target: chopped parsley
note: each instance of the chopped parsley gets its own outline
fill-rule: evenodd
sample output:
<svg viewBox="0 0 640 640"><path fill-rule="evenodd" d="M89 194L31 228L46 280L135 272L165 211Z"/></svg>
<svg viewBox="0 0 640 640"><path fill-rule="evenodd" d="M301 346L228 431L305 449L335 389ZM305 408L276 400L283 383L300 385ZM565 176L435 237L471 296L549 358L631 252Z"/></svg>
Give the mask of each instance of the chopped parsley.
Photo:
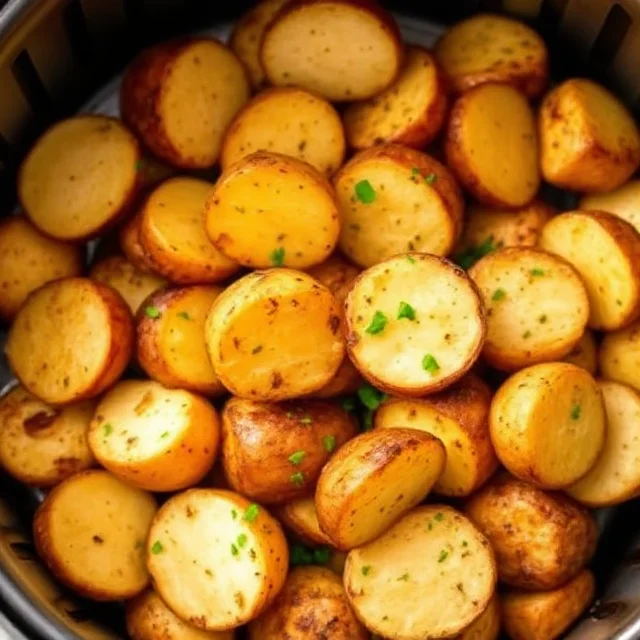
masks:
<svg viewBox="0 0 640 640"><path fill-rule="evenodd" d="M416 167L413 167L412 170L412 177L418 176L421 175L420 169Z"/></svg>
<svg viewBox="0 0 640 640"><path fill-rule="evenodd" d="M282 246L278 248L273 250L270 256L270 259L273 266L278 267L283 266L284 262L285 254L285 250Z"/></svg>
<svg viewBox="0 0 640 640"><path fill-rule="evenodd" d="M232 543L231 546L231 552L233 556L237 556L239 555L239 551L237 546L235 545L237 544Z"/></svg>
<svg viewBox="0 0 640 640"><path fill-rule="evenodd" d="M363 431L367 432L372 430L373 426L373 411L369 409L365 409L363 415L363 423L362 427Z"/></svg>
<svg viewBox="0 0 640 640"><path fill-rule="evenodd" d="M368 576L371 570L371 566L369 565L364 565L363 567L362 565L361 571L364 576Z"/></svg>
<svg viewBox="0 0 640 640"><path fill-rule="evenodd" d="M160 438L165 438L169 436L169 432L167 431L166 431L161 434Z"/></svg>
<svg viewBox="0 0 640 640"><path fill-rule="evenodd" d="M161 317L161 312L157 307L153 306L147 306L144 308L144 312L146 316L152 319L157 319Z"/></svg>
<svg viewBox="0 0 640 640"><path fill-rule="evenodd" d="M254 522L257 518L259 514L259 508L257 504L253 503L246 510L244 514L243 519L248 522Z"/></svg>
<svg viewBox="0 0 640 640"><path fill-rule="evenodd" d="M463 548L464 547L467 547L468 545L468 543L465 539L462 543Z"/></svg>
<svg viewBox="0 0 640 640"><path fill-rule="evenodd" d="M441 522L444 518L444 514L441 512L437 512L434 517L434 518L437 522Z"/></svg>
<svg viewBox="0 0 640 640"><path fill-rule="evenodd" d="M422 364L423 369L433 375L437 373L441 369L437 361L433 355L428 354L423 357Z"/></svg>
<svg viewBox="0 0 640 640"><path fill-rule="evenodd" d="M192 319L188 312L184 311L182 311L177 314L179 318L181 318L188 321Z"/></svg>
<svg viewBox="0 0 640 640"><path fill-rule="evenodd" d="M156 540L152 546L151 548L151 552L153 555L157 555L161 553L164 549L164 548L162 544L159 540Z"/></svg>
<svg viewBox="0 0 640 640"><path fill-rule="evenodd" d="M534 268L530 270L530 275L536 277L540 277L545 275L545 271L538 267Z"/></svg>
<svg viewBox="0 0 640 640"><path fill-rule="evenodd" d="M234 509L231 510L232 519L235 520L237 519L237 511Z"/></svg>
<svg viewBox="0 0 640 640"><path fill-rule="evenodd" d="M409 577L409 573L404 573L396 580L401 581L408 581Z"/></svg>
<svg viewBox="0 0 640 640"><path fill-rule="evenodd" d="M336 439L334 435L328 435L323 437L322 442L323 448L328 454L334 451L336 444Z"/></svg>
<svg viewBox="0 0 640 640"><path fill-rule="evenodd" d="M438 179L436 174L434 173L430 173L424 178L425 182L429 185L433 185L437 180Z"/></svg>
<svg viewBox="0 0 640 640"><path fill-rule="evenodd" d="M297 487L299 487L303 486L305 481L305 477L303 472L296 472L291 475L290 478L291 483Z"/></svg>
<svg viewBox="0 0 640 640"><path fill-rule="evenodd" d="M313 423L313 419L310 415L306 414L299 419L299 422L304 425L308 425Z"/></svg>
<svg viewBox="0 0 640 640"><path fill-rule="evenodd" d="M369 384L365 383L358 389L357 394L360 401L366 408L375 411L388 397L385 393L381 392Z"/></svg>
<svg viewBox="0 0 640 640"><path fill-rule="evenodd" d="M416 315L415 314L415 309L409 304L401 300L398 311L397 319L403 319L405 318L411 320L415 320Z"/></svg>
<svg viewBox="0 0 640 640"><path fill-rule="evenodd" d="M375 335L381 333L384 329L387 323L387 319L386 315L379 310L375 312L371 321L367 328L365 330L368 334Z"/></svg>
<svg viewBox="0 0 640 640"><path fill-rule="evenodd" d="M328 547L321 547L314 549L313 554L314 563L318 565L326 565L330 561L332 554L332 550Z"/></svg>
<svg viewBox="0 0 640 640"><path fill-rule="evenodd" d="M354 411L356 407L356 400L353 396L349 396L342 399L341 404L342 407L345 411L350 412Z"/></svg>
<svg viewBox="0 0 640 640"><path fill-rule="evenodd" d="M467 250L454 257L454 261L461 267L466 270L472 267L475 263L488 254L494 251L501 246L501 243L495 244L494 241L493 236L489 236L486 240L479 245L469 247Z"/></svg>
<svg viewBox="0 0 640 640"><path fill-rule="evenodd" d="M298 544L291 545L290 552L290 564L293 566L316 565L326 565L330 561L332 554L332 550L328 547L319 547L312 549L302 544Z"/></svg>
<svg viewBox="0 0 640 640"><path fill-rule="evenodd" d="M581 406L577 403L572 406L570 416L572 420L576 421L580 418L581 412Z"/></svg>
<svg viewBox="0 0 640 640"><path fill-rule="evenodd" d="M375 201L376 197L376 193L371 183L367 180L362 180L355 185L355 196L361 203L366 204L370 204Z"/></svg>
<svg viewBox="0 0 640 640"><path fill-rule="evenodd" d="M113 431L113 428L111 424L110 423L108 423L103 426L104 431L104 436L106 437L110 435Z"/></svg>
<svg viewBox="0 0 640 640"><path fill-rule="evenodd" d="M296 466L300 465L302 461L306 455L306 451L300 450L293 453L288 457L288 461L292 463L292 464Z"/></svg>
<svg viewBox="0 0 640 640"><path fill-rule="evenodd" d="M248 539L246 534L243 533L239 534L239 535L237 539L237 545L239 548L243 548L246 544Z"/></svg>
<svg viewBox="0 0 640 640"><path fill-rule="evenodd" d="M411 255L407 255L406 257L407 261L411 264L415 264L416 260Z"/></svg>
<svg viewBox="0 0 640 640"><path fill-rule="evenodd" d="M499 288L494 291L494 292L492 296L492 301L499 301L505 298L506 296L506 292L503 288Z"/></svg>
<svg viewBox="0 0 640 640"><path fill-rule="evenodd" d="M441 563L446 560L449 555L449 552L443 549L442 551L441 549L438 559L438 563Z"/></svg>

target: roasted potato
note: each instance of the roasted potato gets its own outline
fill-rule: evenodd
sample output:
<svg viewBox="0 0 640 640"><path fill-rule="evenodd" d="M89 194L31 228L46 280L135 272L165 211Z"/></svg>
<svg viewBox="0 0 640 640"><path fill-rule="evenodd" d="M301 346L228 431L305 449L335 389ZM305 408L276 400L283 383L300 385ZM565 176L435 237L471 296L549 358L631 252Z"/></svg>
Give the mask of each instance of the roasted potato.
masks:
<svg viewBox="0 0 640 640"><path fill-rule="evenodd" d="M637 321L627 327L605 335L601 343L598 355L598 360L601 373L605 379L622 383L640 391L640 321Z"/></svg>
<svg viewBox="0 0 640 640"><path fill-rule="evenodd" d="M620 100L603 87L587 79L576 78L567 80L556 87L545 96L539 112L540 157L543 177L548 182L556 186L583 192L603 192L618 188L633 174L640 164L640 134L632 116Z"/></svg>
<svg viewBox="0 0 640 640"><path fill-rule="evenodd" d="M436 504L416 508L408 513L388 531L372 542L353 550L348 554L344 578L346 593L358 616L370 630L384 637L402 640L449 638L461 632L478 618L488 605L493 596L496 582L496 569L494 557L488 541L468 519L450 507Z"/></svg>
<svg viewBox="0 0 640 640"><path fill-rule="evenodd" d="M500 600L496 592L483 612L473 623L456 636L454 640L497 640L499 636L501 627L501 607Z"/></svg>
<svg viewBox="0 0 640 640"><path fill-rule="evenodd" d="M590 330L586 330L582 337L576 345L563 360L567 362L583 368L588 371L591 375L595 376L597 369L597 348L594 335Z"/></svg>
<svg viewBox="0 0 640 640"><path fill-rule="evenodd" d="M448 169L432 157L415 150L394 145L384 145L359 153L346 164L334 178L334 182L343 224L340 239L340 249L353 261L363 267L370 267L396 254L415 251L444 256L450 253L458 239L461 230L464 204L461 193Z"/></svg>
<svg viewBox="0 0 640 640"><path fill-rule="evenodd" d="M97 396L120 377L131 357L133 346L133 323L130 311L121 296L108 286L83 278L67 278L46 284L28 297L16 317L8 335L5 352L12 370L25 388L43 401L52 404L64 404Z"/></svg>
<svg viewBox="0 0 640 640"><path fill-rule="evenodd" d="M145 540L156 510L156 503L151 495L122 482L104 470L89 470L71 476L49 492L35 514L33 526L34 542L41 558L56 577L64 584L82 596L101 601L115 601L135 596L147 586L149 578L144 559Z"/></svg>
<svg viewBox="0 0 640 640"><path fill-rule="evenodd" d="M157 591L169 608L185 622L208 631L221 631L237 627L252 620L269 607L286 581L289 548L280 526L263 508L230 491L211 489L192 489L172 497L161 507L152 523L147 540L147 564Z"/></svg>
<svg viewBox="0 0 640 640"><path fill-rule="evenodd" d="M640 231L640 180L632 180L615 190L604 193L599 193L586 195L580 200L579 209L588 211L591 210L608 212L619 217L632 225L638 231Z"/></svg>
<svg viewBox="0 0 640 640"><path fill-rule="evenodd" d="M597 534L595 522L589 512L563 494L546 492L530 484L503 473L493 479L469 500L464 511L488 538L495 552L499 577L501 581L508 585L534 591L556 589L576 576L590 560L595 550Z"/></svg>
<svg viewBox="0 0 640 640"><path fill-rule="evenodd" d="M318 521L314 497L307 497L298 499L276 508L274 513L278 519L290 532L303 541L310 544L331 545L333 544L327 535L321 529Z"/></svg>
<svg viewBox="0 0 640 640"><path fill-rule="evenodd" d="M142 212L138 211L128 218L120 228L118 234L119 245L122 252L133 265L140 271L147 273L154 273L154 269L153 265L147 256L140 242L140 227L142 219Z"/></svg>

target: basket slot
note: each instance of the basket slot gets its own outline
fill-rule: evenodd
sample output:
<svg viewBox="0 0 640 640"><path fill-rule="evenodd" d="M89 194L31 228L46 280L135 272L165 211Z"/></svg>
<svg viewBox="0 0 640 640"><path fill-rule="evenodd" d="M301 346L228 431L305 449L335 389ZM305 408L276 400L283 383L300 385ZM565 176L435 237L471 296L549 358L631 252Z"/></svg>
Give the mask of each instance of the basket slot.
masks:
<svg viewBox="0 0 640 640"><path fill-rule="evenodd" d="M93 57L93 50L92 41L89 31L86 17L82 6L79 0L72 0L63 10L62 18L67 38L69 42L71 50L77 63L84 64Z"/></svg>
<svg viewBox="0 0 640 640"><path fill-rule="evenodd" d="M503 0L502 7L507 13L519 18L530 19L536 18L540 13L543 2L543 0Z"/></svg>
<svg viewBox="0 0 640 640"><path fill-rule="evenodd" d="M114 46L121 47L123 34L128 29L123 2L115 0L79 0L89 34L89 38L94 51L112 55Z"/></svg>
<svg viewBox="0 0 640 640"><path fill-rule="evenodd" d="M22 92L24 97L30 106L33 113L41 122L51 121L55 117L53 113L53 106L48 92L37 70L29 53L25 49L18 54L11 66L11 72Z"/></svg>
<svg viewBox="0 0 640 640"><path fill-rule="evenodd" d="M588 59L589 55L603 28L611 9L611 4L599 0L571 0L568 4L561 22L559 36L577 46L571 50L584 61Z"/></svg>
<svg viewBox="0 0 640 640"><path fill-rule="evenodd" d="M610 64L620 47L632 23L632 19L629 14L620 4L616 3L611 8L599 33L594 43L590 53L590 61L594 64L606 66Z"/></svg>
<svg viewBox="0 0 640 640"><path fill-rule="evenodd" d="M34 115L30 105L27 101L10 68L0 66L0 87L2 87L2 98L0 102L0 136L10 145L16 145L21 142L27 128L33 121Z"/></svg>
<svg viewBox="0 0 640 640"><path fill-rule="evenodd" d="M542 23L546 26L553 24L557 25L564 15L570 0L542 0L540 7L540 12L539 16Z"/></svg>
<svg viewBox="0 0 640 640"><path fill-rule="evenodd" d="M637 106L640 105L640 73L638 69L640 58L640 21L636 20L631 27L618 50L610 67L610 71L614 76L623 96L632 104Z"/></svg>

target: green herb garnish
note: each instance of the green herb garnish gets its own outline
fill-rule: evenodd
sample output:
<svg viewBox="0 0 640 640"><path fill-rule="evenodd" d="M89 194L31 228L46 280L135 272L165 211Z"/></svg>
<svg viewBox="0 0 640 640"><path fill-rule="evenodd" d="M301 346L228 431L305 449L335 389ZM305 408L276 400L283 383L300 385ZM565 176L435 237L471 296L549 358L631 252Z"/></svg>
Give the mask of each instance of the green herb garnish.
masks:
<svg viewBox="0 0 640 640"><path fill-rule="evenodd" d="M411 320L415 320L416 315L415 314L415 309L409 304L405 302L401 301L398 310L397 319L401 319L405 318Z"/></svg>
<svg viewBox="0 0 640 640"><path fill-rule="evenodd" d="M292 464L296 466L300 465L302 461L306 455L306 452L302 450L293 453L288 457L288 461L292 463Z"/></svg>
<svg viewBox="0 0 640 640"><path fill-rule="evenodd" d="M371 570L371 566L369 565L363 565L361 569L362 574L365 576L369 575L369 574Z"/></svg>
<svg viewBox="0 0 640 640"><path fill-rule="evenodd" d="M232 543L231 546L231 552L233 556L235 556L239 555L239 551L237 546L235 545L237 544Z"/></svg>
<svg viewBox="0 0 640 640"><path fill-rule="evenodd" d="M153 306L146 306L144 310L145 315L150 318L155 319L157 319L161 317L161 312L157 307Z"/></svg>
<svg viewBox="0 0 640 640"><path fill-rule="evenodd" d="M237 545L239 548L243 548L246 544L248 539L246 534L243 533L239 534L239 535L237 539Z"/></svg>
<svg viewBox="0 0 640 640"><path fill-rule="evenodd" d="M375 411L380 405L383 402L387 399L388 395L366 383L358 389L357 394L360 401L366 408Z"/></svg>
<svg viewBox="0 0 640 640"><path fill-rule="evenodd" d="M431 173L426 176L424 180L429 185L433 185L437 180L438 179L436 174L435 173Z"/></svg>
<svg viewBox="0 0 640 640"><path fill-rule="evenodd" d="M438 563L442 563L445 559L446 560L449 554L449 552L443 549L442 551L441 549L438 559Z"/></svg>
<svg viewBox="0 0 640 640"><path fill-rule="evenodd" d="M379 310L375 312L371 321L367 328L365 330L368 334L375 335L381 333L384 329L387 323L387 319L386 315Z"/></svg>
<svg viewBox="0 0 640 640"><path fill-rule="evenodd" d="M296 472L290 476L290 480L292 484L293 484L297 487L299 487L303 486L305 481L305 477L303 472Z"/></svg>
<svg viewBox="0 0 640 640"><path fill-rule="evenodd" d="M164 549L164 548L162 544L159 540L156 540L152 546L151 549L151 553L155 555L157 555L161 553Z"/></svg>
<svg viewBox="0 0 640 640"><path fill-rule="evenodd" d="M332 553L331 549L328 547L320 547L313 550L313 556L314 564L321 565L326 565L330 561Z"/></svg>
<svg viewBox="0 0 640 640"><path fill-rule="evenodd" d="M355 196L361 203L366 204L370 204L375 201L376 197L376 193L371 183L367 180L362 180L355 185Z"/></svg>
<svg viewBox="0 0 640 640"><path fill-rule="evenodd" d="M411 255L407 255L406 257L407 261L411 264L415 264L416 260Z"/></svg>
<svg viewBox="0 0 640 640"><path fill-rule="evenodd" d="M494 292L492 296L492 301L499 301L505 298L506 296L506 292L503 288L499 288L494 291Z"/></svg>
<svg viewBox="0 0 640 640"><path fill-rule="evenodd" d="M186 311L182 311L177 314L179 318L181 318L188 321L193 319L191 317Z"/></svg>
<svg viewBox="0 0 640 640"><path fill-rule="evenodd" d="M328 454L334 451L336 444L336 439L334 435L328 435L324 436L322 440L323 448Z"/></svg>
<svg viewBox="0 0 640 640"><path fill-rule="evenodd" d="M454 257L454 261L461 267L466 270L470 268L483 257L497 249L501 245L496 245L492 235L483 242L479 245L470 247L465 251Z"/></svg>
<svg viewBox="0 0 640 640"><path fill-rule="evenodd" d="M273 266L278 267L283 266L284 262L285 254L285 250L282 246L278 248L273 250L270 256L270 259Z"/></svg>
<svg viewBox="0 0 640 640"><path fill-rule="evenodd" d="M530 274L535 277L540 277L545 275L545 271L538 267L536 267L530 270Z"/></svg>
<svg viewBox="0 0 640 640"><path fill-rule="evenodd" d="M574 404L572 408L571 413L570 415L572 420L576 421L580 418L581 412L581 406L578 404Z"/></svg>
<svg viewBox="0 0 640 640"><path fill-rule="evenodd" d="M254 522L257 518L259 514L259 506L253 502L246 510L243 517L244 520L250 522Z"/></svg>
<svg viewBox="0 0 640 640"><path fill-rule="evenodd" d="M440 367L437 361L433 355L428 354L423 357L422 364L423 369L433 375L439 371Z"/></svg>
<svg viewBox="0 0 640 640"><path fill-rule="evenodd" d="M104 437L110 436L113 431L113 428L111 424L110 423L108 423L103 426L104 431Z"/></svg>

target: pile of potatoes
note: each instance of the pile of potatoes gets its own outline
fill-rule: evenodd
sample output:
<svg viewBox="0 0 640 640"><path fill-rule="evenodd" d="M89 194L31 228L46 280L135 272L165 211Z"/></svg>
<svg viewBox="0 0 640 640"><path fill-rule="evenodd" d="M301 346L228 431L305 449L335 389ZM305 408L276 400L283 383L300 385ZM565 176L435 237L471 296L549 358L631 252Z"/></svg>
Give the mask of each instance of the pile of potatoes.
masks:
<svg viewBox="0 0 640 640"><path fill-rule="evenodd" d="M10 325L5 353L19 384L0 398L0 463L6 472L47 492L32 525L37 551L61 582L83 596L102 601L124 600L127 629L133 640L230 640L241 627L251 640L496 639L502 631L514 640L551 640L562 636L588 607L596 589L589 566L599 536L590 508L619 504L640 493L640 181L628 181L640 165L640 133L628 110L606 89L586 79L567 79L550 90L546 44L530 27L503 16L479 14L449 28L432 51L403 42L392 16L371 0L263 0L238 22L228 45L201 36L168 42L142 52L129 66L121 85L121 120L86 114L56 123L37 141L22 163L17 186L22 212L0 223L0 316ZM539 195L542 182L580 194L578 209L561 213ZM101 237L86 269L85 242Z"/></svg>

